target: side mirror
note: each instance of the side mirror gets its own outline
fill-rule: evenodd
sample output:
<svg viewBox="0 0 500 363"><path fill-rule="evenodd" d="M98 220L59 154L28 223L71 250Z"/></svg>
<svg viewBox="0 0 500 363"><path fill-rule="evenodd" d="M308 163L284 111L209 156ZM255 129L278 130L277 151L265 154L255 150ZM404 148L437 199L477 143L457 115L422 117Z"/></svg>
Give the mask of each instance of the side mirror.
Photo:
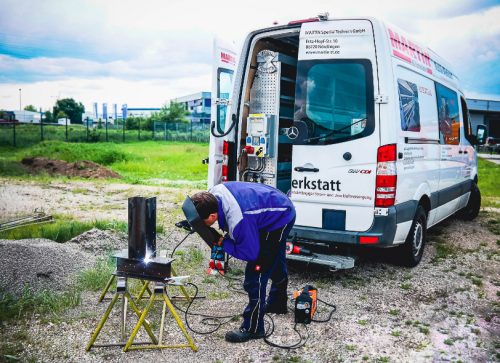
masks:
<svg viewBox="0 0 500 363"><path fill-rule="evenodd" d="M486 126L484 125L478 125L476 130L476 134L475 136L477 141L477 145L483 145L485 142L488 135L488 130Z"/></svg>

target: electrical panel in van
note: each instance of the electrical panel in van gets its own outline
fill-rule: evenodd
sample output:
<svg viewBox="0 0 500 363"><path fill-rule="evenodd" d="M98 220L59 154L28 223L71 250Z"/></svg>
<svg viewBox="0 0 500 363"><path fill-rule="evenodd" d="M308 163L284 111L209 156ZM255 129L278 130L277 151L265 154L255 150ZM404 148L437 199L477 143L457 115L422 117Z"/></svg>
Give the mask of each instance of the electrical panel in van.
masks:
<svg viewBox="0 0 500 363"><path fill-rule="evenodd" d="M269 50L262 50L257 55L257 68L250 91L249 110L244 148L248 156L248 165L241 175L243 181L260 182L275 187L286 193L290 189L291 175L291 164L292 140L283 135L283 131L293 125L294 102L296 71L296 59L281 53Z"/></svg>

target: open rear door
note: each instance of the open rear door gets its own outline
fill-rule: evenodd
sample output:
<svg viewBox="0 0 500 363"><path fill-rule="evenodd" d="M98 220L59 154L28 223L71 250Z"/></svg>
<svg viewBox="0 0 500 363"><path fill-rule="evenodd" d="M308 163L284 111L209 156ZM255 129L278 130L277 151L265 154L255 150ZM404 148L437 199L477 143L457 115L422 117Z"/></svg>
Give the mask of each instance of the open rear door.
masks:
<svg viewBox="0 0 500 363"><path fill-rule="evenodd" d="M212 76L211 103L211 127L209 153L208 187L210 188L221 182L223 159L223 144L225 139L224 135L230 125L229 115L230 113L230 101L233 89L233 79L237 61L237 57L234 44L215 38L214 43L214 50Z"/></svg>
<svg viewBox="0 0 500 363"><path fill-rule="evenodd" d="M296 88L294 124L305 135L297 137L293 145L291 197L297 211L296 226L300 226L342 231L367 231L372 224L374 217L374 197L378 147L380 143L376 120L374 93L378 88L374 37L371 22L367 20L338 20L333 21L302 24L300 39Z"/></svg>

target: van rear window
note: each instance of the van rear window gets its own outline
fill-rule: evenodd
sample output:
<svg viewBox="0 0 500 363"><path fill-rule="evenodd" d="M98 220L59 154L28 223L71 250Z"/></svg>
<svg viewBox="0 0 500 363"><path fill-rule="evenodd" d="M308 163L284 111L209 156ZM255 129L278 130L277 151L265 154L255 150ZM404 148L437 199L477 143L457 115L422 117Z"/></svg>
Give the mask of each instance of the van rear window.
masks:
<svg viewBox="0 0 500 363"><path fill-rule="evenodd" d="M299 61L296 88L294 124L303 135L294 140L296 144L321 145L343 142L367 136L374 131L374 104L372 67L370 60L317 60Z"/></svg>

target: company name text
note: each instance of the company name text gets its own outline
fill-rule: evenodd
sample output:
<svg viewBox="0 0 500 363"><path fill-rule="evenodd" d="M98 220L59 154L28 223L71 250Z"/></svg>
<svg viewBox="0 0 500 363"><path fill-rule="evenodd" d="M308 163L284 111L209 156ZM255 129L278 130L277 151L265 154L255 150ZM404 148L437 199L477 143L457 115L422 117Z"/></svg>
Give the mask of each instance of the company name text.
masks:
<svg viewBox="0 0 500 363"><path fill-rule="evenodd" d="M341 191L340 186L342 181L338 180L334 181L334 180L325 181L319 178L315 180L307 179L309 178L305 177L300 180L292 179L292 188L297 189L315 190L332 191Z"/></svg>

